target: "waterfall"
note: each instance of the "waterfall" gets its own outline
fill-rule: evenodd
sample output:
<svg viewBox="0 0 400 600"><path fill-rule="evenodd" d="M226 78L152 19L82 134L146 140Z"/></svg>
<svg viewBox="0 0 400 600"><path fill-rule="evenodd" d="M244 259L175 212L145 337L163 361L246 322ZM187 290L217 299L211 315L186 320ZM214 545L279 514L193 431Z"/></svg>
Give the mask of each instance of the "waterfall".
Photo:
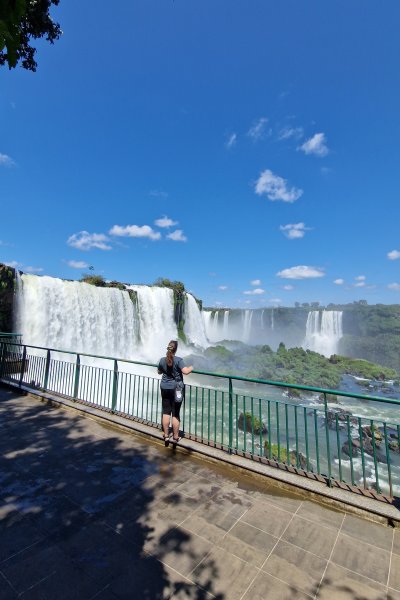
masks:
<svg viewBox="0 0 400 600"><path fill-rule="evenodd" d="M274 331L274 310L272 307L271 312L271 330Z"/></svg>
<svg viewBox="0 0 400 600"><path fill-rule="evenodd" d="M209 345L208 341L206 337L205 326L201 312L195 299L191 294L186 294L185 305L185 320L184 331L188 342L205 348Z"/></svg>
<svg viewBox="0 0 400 600"><path fill-rule="evenodd" d="M223 329L223 338L225 339L229 339L229 310L225 310L224 312Z"/></svg>
<svg viewBox="0 0 400 600"><path fill-rule="evenodd" d="M159 355L163 353L170 340L179 338L176 324L174 318L174 299L173 292L170 288L154 286L133 285L128 288L136 291L138 300L139 334L142 355L150 361L154 361Z"/></svg>
<svg viewBox="0 0 400 600"><path fill-rule="evenodd" d="M205 334L209 341L215 343L227 338L229 332L228 329L228 315L229 311L224 311L223 322L221 326L220 321L220 311L217 310L213 311L203 311L203 319Z"/></svg>
<svg viewBox="0 0 400 600"><path fill-rule="evenodd" d="M343 334L342 329L342 311L329 311L323 310L322 312L318 311L309 311L306 326L306 335L302 346L306 349L309 349L328 357L337 352L338 343Z"/></svg>
<svg viewBox="0 0 400 600"><path fill-rule="evenodd" d="M243 328L242 341L246 343L249 343L251 335L251 323L252 321L253 311L249 309L246 309L243 314Z"/></svg>
<svg viewBox="0 0 400 600"><path fill-rule="evenodd" d="M261 326L261 330L264 330L264 308L261 312L260 321Z"/></svg>
<svg viewBox="0 0 400 600"><path fill-rule="evenodd" d="M16 322L18 332L22 333L24 343L33 345L107 356L132 358L138 342L138 322L135 307L127 291L123 291L113 288L97 288L89 284L73 281L67 281L45 276L41 277L23 274L16 297Z"/></svg>

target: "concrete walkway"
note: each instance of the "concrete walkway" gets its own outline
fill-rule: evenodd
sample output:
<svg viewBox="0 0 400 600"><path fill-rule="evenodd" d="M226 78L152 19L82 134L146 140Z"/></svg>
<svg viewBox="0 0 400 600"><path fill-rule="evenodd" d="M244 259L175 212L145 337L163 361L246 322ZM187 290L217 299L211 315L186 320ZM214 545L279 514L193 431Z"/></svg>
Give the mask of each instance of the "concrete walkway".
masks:
<svg viewBox="0 0 400 600"><path fill-rule="evenodd" d="M306 496L287 494L264 479L214 465L176 449L116 429L68 409L52 408L36 399L0 387L0 600L23 599L59 600L164 599L182 600L215 598L222 600L307 599L400 600L400 531L310 502Z"/></svg>

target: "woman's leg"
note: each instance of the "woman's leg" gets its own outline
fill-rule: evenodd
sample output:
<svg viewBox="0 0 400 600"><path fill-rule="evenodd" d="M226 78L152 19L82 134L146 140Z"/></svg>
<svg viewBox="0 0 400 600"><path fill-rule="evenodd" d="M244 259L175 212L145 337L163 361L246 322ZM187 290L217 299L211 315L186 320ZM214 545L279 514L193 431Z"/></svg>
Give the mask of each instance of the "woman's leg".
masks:
<svg viewBox="0 0 400 600"><path fill-rule="evenodd" d="M161 388L162 404L162 427L163 431L164 439L169 437L169 430L170 420L171 414L173 410L173 390L170 390Z"/></svg>
<svg viewBox="0 0 400 600"><path fill-rule="evenodd" d="M179 435L180 422L178 418L175 416L173 416L172 419L173 437L174 439L178 439Z"/></svg>
<svg viewBox="0 0 400 600"><path fill-rule="evenodd" d="M170 414L163 414L162 417L162 427L164 435L165 438L169 436Z"/></svg>
<svg viewBox="0 0 400 600"><path fill-rule="evenodd" d="M173 437L176 441L179 437L180 423L180 408L181 410L182 403L178 403L174 401L173 403L172 412L172 419Z"/></svg>

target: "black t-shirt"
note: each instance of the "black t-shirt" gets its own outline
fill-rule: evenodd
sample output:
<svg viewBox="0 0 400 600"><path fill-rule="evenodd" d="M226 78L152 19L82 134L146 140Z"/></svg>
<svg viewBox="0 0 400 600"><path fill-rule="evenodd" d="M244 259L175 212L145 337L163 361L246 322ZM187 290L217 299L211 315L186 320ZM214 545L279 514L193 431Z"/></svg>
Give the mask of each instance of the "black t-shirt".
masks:
<svg viewBox="0 0 400 600"><path fill-rule="evenodd" d="M162 357L159 362L158 369L162 374L161 383L161 388L166 389L175 389L175 383L177 379L182 380L183 382L182 368L184 368L185 364L182 358L175 356L173 362L173 364L170 368L167 364L166 357Z"/></svg>

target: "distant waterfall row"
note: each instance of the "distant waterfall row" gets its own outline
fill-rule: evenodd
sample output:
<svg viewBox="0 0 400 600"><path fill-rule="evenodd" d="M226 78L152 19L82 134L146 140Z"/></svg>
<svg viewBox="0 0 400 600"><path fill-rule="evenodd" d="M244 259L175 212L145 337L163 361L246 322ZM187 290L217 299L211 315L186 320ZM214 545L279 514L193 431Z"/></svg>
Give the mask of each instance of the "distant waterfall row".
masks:
<svg viewBox="0 0 400 600"><path fill-rule="evenodd" d="M86 283L23 274L17 286L15 318L15 330L21 333L26 344L107 356L155 361L163 354L169 339L178 339L178 331L174 316L174 298L172 289L160 287L134 285L125 290L105 287L101 289ZM185 321L184 332L188 343L207 348L209 343L206 337L201 311L192 295L185 294Z"/></svg>
<svg viewBox="0 0 400 600"><path fill-rule="evenodd" d="M307 313L303 311L297 312L293 309L273 309L241 310L236 309L208 311L203 312L203 316L207 338L215 344L224 340L230 341L237 340L247 344L269 344L272 349L276 349L280 342L284 342L287 347L300 346L327 356L338 352L338 344L343 335L342 328L342 311L326 310L312 310ZM293 315L296 314L300 317L296 320Z"/></svg>
<svg viewBox="0 0 400 600"><path fill-rule="evenodd" d="M156 361L163 352L169 340L180 338L175 318L174 295L172 290L165 287L137 285L128 286L126 290L106 287L98 288L86 283L24 274L17 282L15 317L15 330L21 333L26 344L121 358ZM307 313L293 309L221 310L200 310L194 296L186 293L183 297L183 311L182 330L187 343L180 342L180 350L183 355L193 351L193 346L204 349L213 344L234 340L249 344L269 344L273 350L283 341L287 347L300 346L328 356L338 351L338 343L342 335L342 311L313 310Z"/></svg>

